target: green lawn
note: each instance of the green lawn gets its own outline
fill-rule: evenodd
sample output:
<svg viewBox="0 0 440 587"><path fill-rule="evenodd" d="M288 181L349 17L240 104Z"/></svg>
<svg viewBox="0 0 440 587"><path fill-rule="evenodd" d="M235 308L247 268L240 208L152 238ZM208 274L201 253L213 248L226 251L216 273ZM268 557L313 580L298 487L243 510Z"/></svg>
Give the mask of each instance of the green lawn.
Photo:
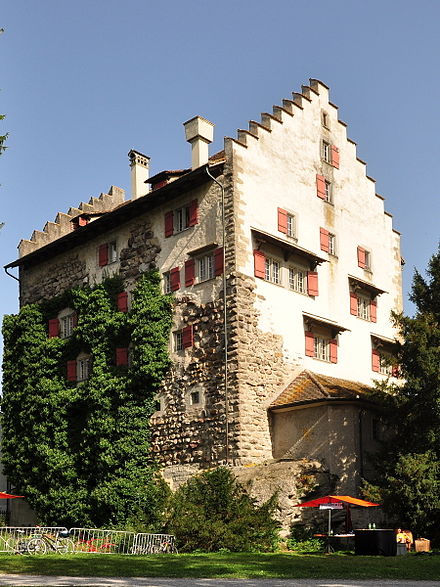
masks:
<svg viewBox="0 0 440 587"><path fill-rule="evenodd" d="M0 555L0 573L36 574L78 576L119 576L218 578L313 578L342 579L389 579L438 580L440 576L440 555L413 555L394 557L382 557L356 556L352 554L310 555L298 555L290 553L264 554L234 553L194 554L131 556L95 554L91 555L80 554L64 556L58 554L38 556Z"/></svg>

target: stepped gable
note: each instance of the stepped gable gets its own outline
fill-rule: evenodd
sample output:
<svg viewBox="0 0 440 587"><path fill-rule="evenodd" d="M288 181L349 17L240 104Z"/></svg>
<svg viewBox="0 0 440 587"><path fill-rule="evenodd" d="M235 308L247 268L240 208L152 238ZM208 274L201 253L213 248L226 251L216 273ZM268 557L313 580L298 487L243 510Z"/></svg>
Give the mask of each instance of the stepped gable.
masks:
<svg viewBox="0 0 440 587"><path fill-rule="evenodd" d="M274 105L272 108L272 113L266 112L261 113L261 117L260 121L250 120L248 124L248 129L238 129L236 138L230 137L225 137L225 141L230 141L245 148L249 147L253 142L258 141L261 136L272 131L275 126L282 124L287 120L300 115L306 109L311 106L312 102L322 96L327 100L328 107L337 111L338 107L328 100L329 87L321 81L310 77L308 85L301 86L301 92L292 92L292 99L282 99L282 105ZM366 163L356 155L356 142L347 137L344 139L351 144L356 161L364 167L365 177L373 183L375 183L375 179L367 175L366 170ZM338 120L338 124L347 127L345 122Z"/></svg>
<svg viewBox="0 0 440 587"><path fill-rule="evenodd" d="M321 401L344 400L372 400L372 388L364 384L314 373L304 370L294 379L272 403L268 408L271 409Z"/></svg>
<svg viewBox="0 0 440 587"><path fill-rule="evenodd" d="M125 194L124 190L115 186L111 186L108 193L101 193L99 197L91 197L88 203L81 202L78 207L71 207L67 213L59 212L53 222L49 221L45 224L43 231L35 230L29 240L22 239L18 246L19 252L19 256L22 257L40 248L72 231L72 220L76 217L82 215L97 215L104 214L115 209L125 202Z"/></svg>

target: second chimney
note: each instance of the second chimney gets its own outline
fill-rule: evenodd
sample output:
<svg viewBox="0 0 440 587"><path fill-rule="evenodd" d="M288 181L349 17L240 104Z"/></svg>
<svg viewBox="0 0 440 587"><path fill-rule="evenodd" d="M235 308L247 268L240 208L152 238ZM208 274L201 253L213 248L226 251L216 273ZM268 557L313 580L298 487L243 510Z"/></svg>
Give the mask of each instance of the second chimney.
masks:
<svg viewBox="0 0 440 587"><path fill-rule="evenodd" d="M128 156L130 160L131 176L131 199L134 200L146 194L149 190L149 186L146 186L145 183L149 176L149 164L150 158L147 156L133 149L129 151Z"/></svg>
<svg viewBox="0 0 440 587"><path fill-rule="evenodd" d="M197 116L184 123L186 140L191 143L192 149L192 169L195 169L207 163L209 155L208 150L208 146L213 140L213 134L214 124L202 117Z"/></svg>

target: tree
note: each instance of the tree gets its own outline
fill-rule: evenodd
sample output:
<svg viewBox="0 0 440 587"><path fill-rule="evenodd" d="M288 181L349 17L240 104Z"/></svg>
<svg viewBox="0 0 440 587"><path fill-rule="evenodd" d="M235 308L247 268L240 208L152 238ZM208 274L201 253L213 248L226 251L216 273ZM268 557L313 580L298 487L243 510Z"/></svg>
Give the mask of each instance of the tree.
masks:
<svg viewBox="0 0 440 587"><path fill-rule="evenodd" d="M155 410L154 397L169 366L168 339L171 326L171 299L160 292L160 275L156 272L149 272L140 279L133 294L132 306L129 312L118 311L116 299L123 285L117 277L93 288L74 289L47 303L24 306L17 316L6 316L4 320L4 393L2 402L3 458L5 473L36 511L42 523L71 526L107 526L122 527L140 511L144 513L145 524L152 526L160 522L160 486L156 481L156 468L151 456L149 440L149 417ZM79 318L70 338L48 337L47 323L66 307L74 308ZM89 379L78 383L66 379L66 364L83 352L89 353L93 359ZM133 344L131 365L115 365L116 348L127 348L131 340Z"/></svg>
<svg viewBox="0 0 440 587"><path fill-rule="evenodd" d="M277 502L275 496L258 506L255 499L249 496L230 470L225 467L220 467L192 478L178 489L171 499L169 518L167 529L176 536L179 548L183 551L192 551L198 549L209 552L225 549L232 551L271 551L276 547L278 540L278 523L273 517Z"/></svg>
<svg viewBox="0 0 440 587"><path fill-rule="evenodd" d="M397 348L397 357L400 373L404 383L386 386L384 401L390 408L391 429L395 431L395 438L384 447L377 461L377 481L365 484L366 494L382 501L386 510L400 526L406 525L418 534L439 535L440 521L440 248L429 261L426 279L416 270L413 280L411 298L416 307L415 316L394 315L395 322L399 329L402 341Z"/></svg>

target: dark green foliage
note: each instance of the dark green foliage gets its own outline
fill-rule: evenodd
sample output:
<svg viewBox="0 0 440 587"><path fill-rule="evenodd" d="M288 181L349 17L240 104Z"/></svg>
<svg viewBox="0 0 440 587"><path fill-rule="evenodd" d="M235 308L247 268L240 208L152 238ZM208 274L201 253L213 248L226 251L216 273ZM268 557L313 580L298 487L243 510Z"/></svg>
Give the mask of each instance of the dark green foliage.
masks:
<svg viewBox="0 0 440 587"><path fill-rule="evenodd" d="M156 509L161 491L156 479L154 465L151 461L149 442L149 417L154 410L154 395L169 366L167 344L171 322L170 298L160 293L158 273L150 272L139 279L132 308L128 313L118 312L116 305L116 293L121 290L121 281L113 279L95 287L73 290L47 304L24 306L17 316L5 316L3 328L4 339L3 460L5 471L18 490L24 494L43 522L71 526L122 526L141 510L146 524L153 526L161 521ZM78 313L78 323L69 339L47 338L47 320L66 307L70 307ZM89 380L79 383L66 381L66 362L76 358L80 352L91 353L92 369ZM115 349L119 346L127 347L131 340L133 344L133 364L129 367L115 366Z"/></svg>
<svg viewBox="0 0 440 587"><path fill-rule="evenodd" d="M262 505L257 505L255 500L248 495L228 468L221 467L192 478L177 490L171 499L169 519L167 529L176 536L179 550L190 552L198 549L207 552L217 551L224 549L235 552L271 551L276 548L278 541L278 522L272 518L277 504L275 495Z"/></svg>
<svg viewBox="0 0 440 587"><path fill-rule="evenodd" d="M397 357L400 371L405 383L401 385L387 386L386 402L390 408L391 427L397 433L392 442L388 442L377 460L378 480L365 485L366 495L383 502L385 510L393 517L399 526L408 528L419 535L440 536L440 435L440 248L438 253L432 257L429 263L426 280L416 271L414 278L411 299L416 304L416 314L412 318L396 314L394 318L404 341L398 345Z"/></svg>

